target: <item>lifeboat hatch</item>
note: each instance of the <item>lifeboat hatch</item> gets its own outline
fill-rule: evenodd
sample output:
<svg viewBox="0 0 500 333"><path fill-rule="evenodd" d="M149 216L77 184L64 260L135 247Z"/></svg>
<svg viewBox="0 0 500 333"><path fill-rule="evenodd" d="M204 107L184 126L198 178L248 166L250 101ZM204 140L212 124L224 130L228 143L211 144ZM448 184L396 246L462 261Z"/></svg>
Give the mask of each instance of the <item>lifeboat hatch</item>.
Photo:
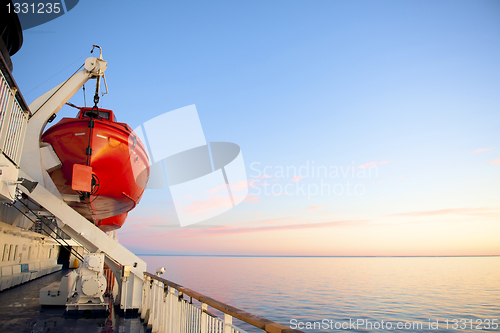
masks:
<svg viewBox="0 0 500 333"><path fill-rule="evenodd" d="M92 188L92 168L93 167L79 164L74 164L73 166L72 183L71 188L76 191L87 192L91 192Z"/></svg>

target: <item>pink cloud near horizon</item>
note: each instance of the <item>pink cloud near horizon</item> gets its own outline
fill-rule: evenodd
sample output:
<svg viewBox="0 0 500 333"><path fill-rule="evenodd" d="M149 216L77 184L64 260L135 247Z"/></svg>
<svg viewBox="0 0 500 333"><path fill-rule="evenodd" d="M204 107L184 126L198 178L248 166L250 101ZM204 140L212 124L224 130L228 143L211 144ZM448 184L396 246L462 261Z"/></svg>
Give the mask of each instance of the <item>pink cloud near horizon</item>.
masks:
<svg viewBox="0 0 500 333"><path fill-rule="evenodd" d="M325 209L325 207L324 206L310 205L307 209L307 211L315 211Z"/></svg>
<svg viewBox="0 0 500 333"><path fill-rule="evenodd" d="M207 212L215 209L228 208L232 207L225 196L212 196L208 200L200 201L195 201L188 205L181 208L181 209L185 214L194 215L199 215L203 216Z"/></svg>
<svg viewBox="0 0 500 333"><path fill-rule="evenodd" d="M500 218L500 208L496 207L482 207L474 208L467 207L463 208L453 208L443 209L424 211L417 211L401 213L392 214L392 216L413 216L417 217L426 216L455 215L465 215L480 216L487 217Z"/></svg>
<svg viewBox="0 0 500 333"><path fill-rule="evenodd" d="M187 238L210 235L215 236L234 234L243 234L261 232L307 229L329 228L336 227L355 226L368 225L370 221L366 220L341 220L337 221L316 223L291 224L283 225L268 226L252 227L219 226L210 228L200 229L187 229L177 230L178 233Z"/></svg>

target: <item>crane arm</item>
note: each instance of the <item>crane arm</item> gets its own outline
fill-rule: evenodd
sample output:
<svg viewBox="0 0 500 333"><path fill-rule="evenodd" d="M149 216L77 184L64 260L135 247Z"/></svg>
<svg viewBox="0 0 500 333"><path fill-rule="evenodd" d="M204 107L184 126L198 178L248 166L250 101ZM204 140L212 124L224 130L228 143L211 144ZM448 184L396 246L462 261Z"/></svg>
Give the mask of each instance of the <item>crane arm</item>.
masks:
<svg viewBox="0 0 500 333"><path fill-rule="evenodd" d="M29 107L33 115L28 121L25 139L21 159L21 169L33 179L49 189L54 185L45 183L52 183L44 175L45 171L42 165L40 149L40 137L50 117L58 112L67 101L89 80L95 78L99 80L104 73L108 63L100 58L90 57L86 59L83 69L32 102Z"/></svg>

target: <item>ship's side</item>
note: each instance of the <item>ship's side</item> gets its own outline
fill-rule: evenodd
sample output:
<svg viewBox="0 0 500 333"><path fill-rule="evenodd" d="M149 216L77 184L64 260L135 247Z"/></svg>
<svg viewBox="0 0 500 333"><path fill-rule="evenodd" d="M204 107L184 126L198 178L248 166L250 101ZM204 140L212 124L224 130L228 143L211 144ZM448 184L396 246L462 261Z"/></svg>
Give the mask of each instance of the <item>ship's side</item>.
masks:
<svg viewBox="0 0 500 333"><path fill-rule="evenodd" d="M12 75L13 66L10 56L14 55L20 48L22 44L22 33L21 26L17 17L14 13L9 14L2 10L0 22L0 153L0 286L1 291L61 269L61 265L57 264L60 247L49 235L54 233L42 224L40 218L24 207L15 202L20 193L16 191L17 184L21 181L19 174L20 158L26 124L31 114L22 96Z"/></svg>

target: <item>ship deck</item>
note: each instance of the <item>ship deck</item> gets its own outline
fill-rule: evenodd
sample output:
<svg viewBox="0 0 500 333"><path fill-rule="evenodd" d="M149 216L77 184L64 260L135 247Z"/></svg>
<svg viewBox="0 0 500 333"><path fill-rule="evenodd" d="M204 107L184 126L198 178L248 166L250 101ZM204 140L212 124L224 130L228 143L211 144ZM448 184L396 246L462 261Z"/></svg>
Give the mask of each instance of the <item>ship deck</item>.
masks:
<svg viewBox="0 0 500 333"><path fill-rule="evenodd" d="M60 281L62 277L70 271L68 268L21 285L5 290L0 293L0 328L0 332L53 333L58 332L85 333L110 333L114 332L133 333L142 333L147 331L139 316L120 316L112 306L110 314L90 315L76 315L66 314L65 307L40 306L39 301L39 293L41 289L56 281Z"/></svg>

